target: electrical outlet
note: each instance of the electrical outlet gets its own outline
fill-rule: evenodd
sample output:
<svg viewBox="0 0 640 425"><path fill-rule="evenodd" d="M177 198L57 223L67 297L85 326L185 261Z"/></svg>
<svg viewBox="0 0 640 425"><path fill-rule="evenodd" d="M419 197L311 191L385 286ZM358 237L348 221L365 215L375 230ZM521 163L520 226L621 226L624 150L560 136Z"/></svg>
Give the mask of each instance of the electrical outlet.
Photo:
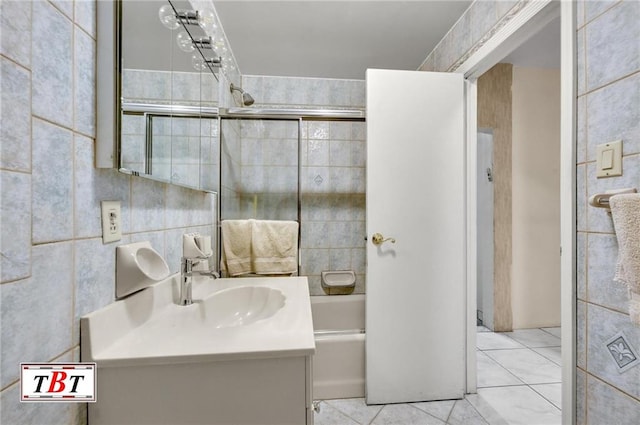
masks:
<svg viewBox="0 0 640 425"><path fill-rule="evenodd" d="M102 201L101 203L103 239L103 244L121 240L121 205L120 201Z"/></svg>

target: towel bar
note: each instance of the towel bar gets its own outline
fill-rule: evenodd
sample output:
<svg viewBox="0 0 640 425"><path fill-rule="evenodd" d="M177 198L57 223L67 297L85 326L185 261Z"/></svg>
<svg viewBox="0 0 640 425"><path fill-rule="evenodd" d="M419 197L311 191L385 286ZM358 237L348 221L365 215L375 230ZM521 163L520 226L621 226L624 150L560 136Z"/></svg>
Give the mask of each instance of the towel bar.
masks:
<svg viewBox="0 0 640 425"><path fill-rule="evenodd" d="M593 195L589 198L589 204L594 207L605 208L610 213L610 198L615 195L631 193L637 193L637 190L634 188L623 188L625 189L609 190L604 193L601 193Z"/></svg>

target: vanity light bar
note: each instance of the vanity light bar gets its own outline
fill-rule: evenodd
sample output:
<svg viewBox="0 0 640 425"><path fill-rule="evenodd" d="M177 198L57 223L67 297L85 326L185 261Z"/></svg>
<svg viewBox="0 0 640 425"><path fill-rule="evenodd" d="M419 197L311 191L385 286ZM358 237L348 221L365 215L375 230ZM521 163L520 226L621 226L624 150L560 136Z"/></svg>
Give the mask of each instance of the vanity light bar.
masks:
<svg viewBox="0 0 640 425"><path fill-rule="evenodd" d="M182 23L188 25L199 25L199 16L198 11L188 10L181 10L176 12L176 18Z"/></svg>
<svg viewBox="0 0 640 425"><path fill-rule="evenodd" d="M219 57L217 58L215 58L205 59L204 62L209 68L213 73L213 69L211 68L221 68L222 64L221 58Z"/></svg>
<svg viewBox="0 0 640 425"><path fill-rule="evenodd" d="M193 39L192 41L193 45L197 48L201 48L212 49L213 45L211 37L204 37L197 40Z"/></svg>

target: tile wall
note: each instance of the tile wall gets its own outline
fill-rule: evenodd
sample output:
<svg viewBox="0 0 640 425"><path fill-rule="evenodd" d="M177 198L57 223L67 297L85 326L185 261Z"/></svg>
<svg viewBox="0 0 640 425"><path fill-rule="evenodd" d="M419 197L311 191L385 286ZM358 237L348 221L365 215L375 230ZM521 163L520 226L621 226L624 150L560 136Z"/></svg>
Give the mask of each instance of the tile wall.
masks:
<svg viewBox="0 0 640 425"><path fill-rule="evenodd" d="M309 277L311 295L324 295L320 283L320 272L326 270L354 270L356 274L356 293L364 293L365 279L365 196L366 126L364 122L315 121L303 121L300 150L301 180L301 274ZM263 108L284 107L307 108L364 108L364 81L328 79L255 76L243 76L243 86L256 100L255 107ZM287 157L297 155L297 125L266 126L263 122L245 122L242 127L241 160L242 187L248 182L265 182L264 177L272 174L282 181L283 189L287 188L285 180L295 184L289 188L297 194L297 175L280 164L273 163L266 167L261 164L269 158L285 161ZM280 206L290 210L287 214L297 218L295 198L281 192L272 199ZM253 208L250 199L245 202L245 207ZM255 162L260 161L260 166L256 169ZM258 171L261 177L253 176ZM290 163L298 158L290 158Z"/></svg>
<svg viewBox="0 0 640 425"><path fill-rule="evenodd" d="M298 120L233 120L229 125L224 119L224 127L231 125L240 126L240 179L237 194L237 211L234 218L245 219L253 218L269 220L298 220ZM222 198L223 205L227 199Z"/></svg>
<svg viewBox="0 0 640 425"><path fill-rule="evenodd" d="M203 193L121 174L115 171L94 168L95 131L96 29L95 1L4 1L0 2L2 113L0 176L2 196L0 203L1 299L0 422L9 424L28 423L40 424L51 423L81 424L86 422L84 404L32 404L19 402L19 362L79 361L79 317L114 301L115 245L147 239L166 258L173 272L178 270L181 251L180 236L188 230L211 234L215 199ZM121 200L124 238L119 243L103 244L101 239L100 200Z"/></svg>
<svg viewBox="0 0 640 425"><path fill-rule="evenodd" d="M443 72L454 70L491 37L497 30L503 26L524 7L528 0L505 0L495 1L475 0L465 12L422 63L418 70Z"/></svg>
<svg viewBox="0 0 640 425"><path fill-rule="evenodd" d="M577 413L578 423L610 423L631 424L640 421L640 365L622 372L606 343L622 331L628 345L636 352L640 352L640 328L629 321L627 290L624 285L613 280L617 255L617 242L610 214L587 205L588 196L610 189L629 187L640 188L640 3L632 0L615 2L580 1L577 6L578 88L577 170L578 316L577 320L578 338L578 408ZM596 145L619 139L623 139L623 176L597 180L595 175Z"/></svg>

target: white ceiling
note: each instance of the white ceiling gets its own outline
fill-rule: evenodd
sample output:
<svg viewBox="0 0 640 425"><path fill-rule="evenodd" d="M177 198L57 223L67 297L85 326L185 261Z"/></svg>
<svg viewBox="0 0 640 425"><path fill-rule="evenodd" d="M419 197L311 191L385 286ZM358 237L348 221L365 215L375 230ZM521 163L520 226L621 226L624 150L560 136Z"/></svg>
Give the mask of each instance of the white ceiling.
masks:
<svg viewBox="0 0 640 425"><path fill-rule="evenodd" d="M560 18L558 17L545 26L545 27L503 59L501 62L506 63L511 63L516 66L524 67L547 68L559 69L561 53L560 50Z"/></svg>
<svg viewBox="0 0 640 425"><path fill-rule="evenodd" d="M472 1L293 1L247 1L215 0L214 4L242 74L334 78L364 79L366 68L384 68L416 70L436 45L467 8Z"/></svg>
<svg viewBox="0 0 640 425"><path fill-rule="evenodd" d="M214 4L242 73L248 75L263 75L363 79L366 68L382 68L415 70L472 2L453 0L445 1L409 0L382 1L372 0L333 1L291 0L269 1L215 0ZM123 24L125 35L124 61L127 68L192 71L190 55L180 51L175 42L176 31L170 31L159 23L157 10L167 0L125 0L125 19ZM519 66L558 68L560 60L559 41L560 24L559 18L503 60ZM188 0L172 0L177 8L189 8Z"/></svg>

